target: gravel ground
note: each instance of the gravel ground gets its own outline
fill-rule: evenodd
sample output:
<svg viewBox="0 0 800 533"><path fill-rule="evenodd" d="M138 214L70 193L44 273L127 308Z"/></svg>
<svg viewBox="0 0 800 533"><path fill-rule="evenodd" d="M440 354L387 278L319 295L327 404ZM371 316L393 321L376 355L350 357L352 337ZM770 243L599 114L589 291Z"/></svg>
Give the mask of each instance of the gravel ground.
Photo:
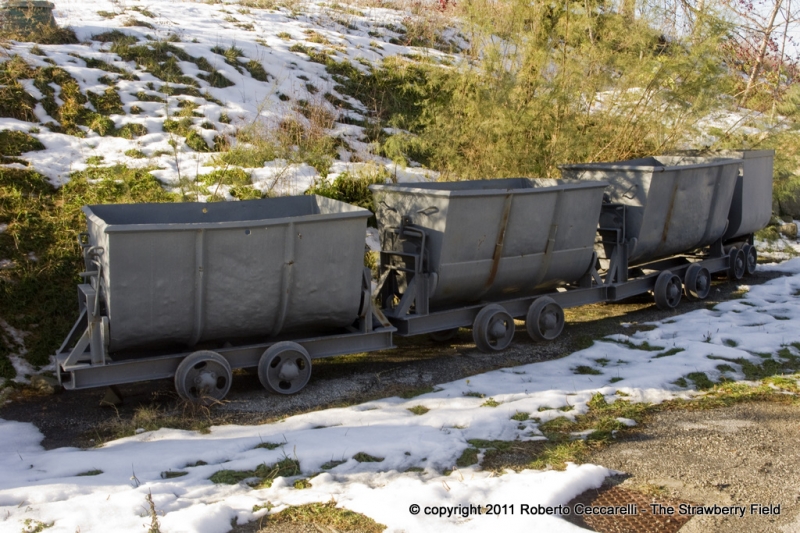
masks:
<svg viewBox="0 0 800 533"><path fill-rule="evenodd" d="M796 446L800 435L800 405L768 402L740 404L725 408L703 411L664 411L653 416L644 428L623 441L601 449L590 456L586 461L624 472L629 476L620 485L626 488L663 487L669 497L705 505L746 506L744 517L697 515L681 528L681 533L800 532L800 449ZM750 504L780 505L780 515L750 514Z"/></svg>

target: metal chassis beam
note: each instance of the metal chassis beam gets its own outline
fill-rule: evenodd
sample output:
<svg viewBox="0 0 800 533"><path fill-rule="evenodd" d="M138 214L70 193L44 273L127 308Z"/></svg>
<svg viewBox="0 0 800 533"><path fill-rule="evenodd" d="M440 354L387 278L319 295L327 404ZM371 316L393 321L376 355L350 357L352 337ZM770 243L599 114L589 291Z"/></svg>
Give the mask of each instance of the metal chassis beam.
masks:
<svg viewBox="0 0 800 533"><path fill-rule="evenodd" d="M116 361L108 361L101 365L85 363L62 367L69 356L69 351L57 354L57 367L60 381L65 388L71 390L167 378L173 377L181 361L192 352L185 352L155 357L129 358ZM294 341L306 348L312 359L395 348L392 341L393 327L378 327L367 333L356 331L343 334L318 337ZM240 368L257 367L262 353L275 342L269 342L237 347L223 348L214 350L227 359L233 369Z"/></svg>
<svg viewBox="0 0 800 533"><path fill-rule="evenodd" d="M108 319L99 315L95 290L88 284L79 285L79 299L81 315L56 355L58 378L64 388L72 390L167 378L173 377L181 361L196 350L158 356L148 356L146 352L114 360L113 355L108 354L105 336ZM369 270L365 268L362 275L362 303L356 327L343 328L340 333L292 340L305 348L313 359L393 348L392 334L396 331L380 310L373 305L370 291L371 280ZM212 349L227 359L232 369L239 368L256 367L263 353L278 340L269 341L242 346L217 348ZM77 338L77 343L70 347Z"/></svg>
<svg viewBox="0 0 800 533"><path fill-rule="evenodd" d="M684 279L687 268L693 264L702 264L711 274L728 270L730 261L721 241L713 243L704 255L687 255L670 257L643 264L629 265L628 255L636 244L636 239L626 239L625 228L626 206L621 204L606 204L603 209L619 212L621 221L618 227L606 227L598 229L604 244L612 247L608 270L602 278L594 267L576 284L545 293L521 298L480 303L449 309L429 312L427 277L435 275L425 271L426 258L425 231L406 222L399 228L388 228L388 232L420 241L417 255L384 250L381 254L382 275L373 296L379 297L384 314L397 329L396 335L405 337L463 327L471 327L479 311L489 303L501 305L513 317L525 316L530 305L538 298L545 296L553 298L563 309L602 302L615 302L653 290L659 274L664 271L670 271ZM393 287L387 282L399 270L415 273L402 295L393 294ZM413 269L399 269L392 266L389 257L404 255L414 263ZM390 302L392 296L401 296L398 304L393 306Z"/></svg>
<svg viewBox="0 0 800 533"><path fill-rule="evenodd" d="M499 304L511 315L516 318L525 316L530 305L538 298L546 296L551 298L564 308L568 308L602 302L615 302L653 290L658 276L661 272L668 270L683 278L690 264L700 264L709 270L711 274L728 270L729 266L729 256L723 256L699 260L690 256L677 257L637 266L638 269L651 272L634 278L627 277L627 281L593 286L588 288L570 287L556 291L528 297L501 301L485 302L453 309L433 312L425 315L410 314L398 316L387 313L389 320L397 329L396 335L406 337L461 327L471 327L479 311L489 303Z"/></svg>

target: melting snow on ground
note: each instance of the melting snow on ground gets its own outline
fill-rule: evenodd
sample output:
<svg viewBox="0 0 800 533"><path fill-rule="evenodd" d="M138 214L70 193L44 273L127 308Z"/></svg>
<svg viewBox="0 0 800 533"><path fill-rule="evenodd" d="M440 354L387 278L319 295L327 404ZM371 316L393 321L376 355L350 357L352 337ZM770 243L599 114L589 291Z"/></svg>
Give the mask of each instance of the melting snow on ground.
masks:
<svg viewBox="0 0 800 533"><path fill-rule="evenodd" d="M31 121L0 117L0 129L26 132L45 145L45 150L27 152L21 157L58 186L68 180L71 173L91 167L117 164L155 169L152 174L172 188L187 179L191 181L227 164L215 160L217 139L236 144L236 133L257 123L274 132L287 117L312 129L318 125L338 143L338 166L322 176L311 166L276 159L261 168L246 167L256 189L279 195L303 193L315 178L328 178L346 170L357 171L366 161L384 167L400 181L415 181L437 174L416 167L399 168L388 159L376 156L364 132L376 110L340 90L342 79L330 73L326 59L363 73L391 57L450 64L455 58L430 46L413 46L405 26L417 23L413 14L403 8L355 7L317 1L277 4L271 9L251 8L252 3L154 0L145 6L131 0L54 0L57 24L74 29L80 44L40 45L10 42L2 45L6 60L16 55L32 68L60 67L74 79L83 95L95 96L116 90L121 107L103 111L91 101L84 105L111 119L117 129L133 125L141 130L123 136L105 132L93 125L78 125L78 136L59 131L45 107L47 96L29 79L20 79L21 88L37 101ZM166 46L180 73L166 76L111 51L110 31L132 36L135 46ZM445 29L437 37L445 47L466 45L455 28ZM206 146L184 142L187 130L203 138ZM54 104L62 105L60 86L50 82ZM185 129L176 134L175 123L184 119L188 122ZM434 8L426 17L442 16ZM24 168L19 161L4 166ZM231 199L226 190L217 190L223 196Z"/></svg>
<svg viewBox="0 0 800 533"><path fill-rule="evenodd" d="M615 335L562 359L499 370L440 385L436 391L407 401L396 397L343 408L318 411L259 426L214 426L208 434L164 429L114 441L96 449L64 448L46 451L39 445L43 435L31 424L0 420L0 469L0 530L19 531L27 518L53 524L52 532L140 531L149 520L145 497L151 493L164 532L229 532L232 522L245 523L269 512L255 509L269 500L276 512L290 505L335 500L339 506L360 512L388 526L388 531L485 531L490 527L501 527L506 531L570 531L578 528L555 516L464 516L457 512L445 518L409 513L411 505L453 507L499 503L553 506L565 503L588 488L598 487L610 471L600 465L572 465L564 471L525 471L497 476L468 467L443 476L473 439L523 440L542 439L537 425L559 416L571 417L588 411L587 403L598 391L614 402L620 392L633 401L655 402L696 394L673 383L691 372L704 372L712 379L719 378L722 358L729 365L728 378L744 379L736 359L760 363L784 348L799 356L800 328L800 259L766 267L786 274L749 290L742 298L718 304L714 309L694 311L655 323L656 328L627 336ZM311 488L296 489L293 478L278 478L269 489L253 489L244 482L234 485L215 484L208 479L219 470L252 470L262 464L273 464L287 457L298 459L303 477L310 477ZM535 413L541 422L511 420L518 412ZM352 457L361 452L384 460L380 462L359 462ZM578 366L590 366L600 374L575 374ZM418 416L407 409L422 405L430 411ZM182 477L164 479L170 471L188 472ZM488 397L499 403L496 407L483 406ZM263 443L280 444L275 450L258 446ZM325 471L324 463L342 462ZM646 342L650 349L637 349Z"/></svg>

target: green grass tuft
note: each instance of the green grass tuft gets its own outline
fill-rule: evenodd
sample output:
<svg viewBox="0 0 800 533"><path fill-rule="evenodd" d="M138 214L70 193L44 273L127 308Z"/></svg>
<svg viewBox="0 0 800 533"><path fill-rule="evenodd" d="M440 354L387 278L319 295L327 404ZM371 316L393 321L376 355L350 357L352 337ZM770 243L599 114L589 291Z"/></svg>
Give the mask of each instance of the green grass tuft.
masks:
<svg viewBox="0 0 800 533"><path fill-rule="evenodd" d="M385 458L376 457L368 454L364 452L359 452L352 457L357 461L362 463L369 462L382 462Z"/></svg>
<svg viewBox="0 0 800 533"><path fill-rule="evenodd" d="M415 388L407 389L401 392L398 396L404 399L409 399L425 394L432 392L435 390L433 386L428 385Z"/></svg>
<svg viewBox="0 0 800 533"><path fill-rule="evenodd" d="M272 450L284 445L285 443L262 442L261 442L254 448L257 449L263 449Z"/></svg>
<svg viewBox="0 0 800 533"><path fill-rule="evenodd" d="M478 457L479 449L472 447L467 447L461 455L456 461L456 465L460 468L467 467L478 463Z"/></svg>
<svg viewBox="0 0 800 533"><path fill-rule="evenodd" d="M300 490L310 488L313 486L309 481L308 479L304 478L302 478L294 481L293 485L295 489Z"/></svg>
<svg viewBox="0 0 800 533"><path fill-rule="evenodd" d="M342 508L338 508L335 501L332 500L326 503L315 503L289 507L278 513L267 515L266 529L270 530L272 526L282 525L293 529L297 528L308 529L303 524L308 524L309 530L342 531L350 531L362 533L382 533L387 527L363 515Z"/></svg>
<svg viewBox="0 0 800 533"><path fill-rule="evenodd" d="M19 156L26 152L45 150L45 146L37 139L26 133L21 131L3 130L0 133L0 155L7 156Z"/></svg>
<svg viewBox="0 0 800 533"><path fill-rule="evenodd" d="M196 76L201 79L209 83L211 87L218 88L228 88L236 84L230 80L217 70L213 72L208 74L201 73Z"/></svg>
<svg viewBox="0 0 800 533"><path fill-rule="evenodd" d="M430 409L426 407L421 405L419 405L406 409L416 415L423 415L430 411Z"/></svg>
<svg viewBox="0 0 800 533"><path fill-rule="evenodd" d="M600 375L603 373L596 369L586 365L580 365L572 369L573 373L581 375Z"/></svg>
<svg viewBox="0 0 800 533"><path fill-rule="evenodd" d="M562 416L543 423L539 425L539 430L546 434L549 433L570 431L574 431L577 426L576 422Z"/></svg>
<svg viewBox="0 0 800 533"><path fill-rule="evenodd" d="M253 78L259 81L265 82L269 82L269 75L266 71L261 63L255 60L250 60L244 64L244 68L248 71Z"/></svg>
<svg viewBox="0 0 800 533"><path fill-rule="evenodd" d="M239 168L228 168L224 169L218 169L199 177L200 182L213 187L221 185L238 186L247 185L251 185L251 178L249 173Z"/></svg>
<svg viewBox="0 0 800 533"><path fill-rule="evenodd" d="M171 471L165 471L161 473L161 478L166 479L171 479L175 478L182 477L188 474L188 472L182 471L173 471L169 470Z"/></svg>
<svg viewBox="0 0 800 533"><path fill-rule="evenodd" d="M714 382L710 380L706 374L702 372L691 372L686 377L694 382L695 386L700 390L708 389L714 386Z"/></svg>
<svg viewBox="0 0 800 533"><path fill-rule="evenodd" d="M255 471L220 470L212 475L209 479L214 483L231 485L236 484L248 478L254 477Z"/></svg>
<svg viewBox="0 0 800 533"><path fill-rule="evenodd" d="M46 529L50 529L54 524L54 522L47 523L32 519L26 518L23 523L24 527L21 531L21 533L42 533Z"/></svg>
<svg viewBox="0 0 800 533"><path fill-rule="evenodd" d="M261 464L254 470L237 471L233 470L221 470L215 473L209 478L212 482L222 484L236 484L246 479L254 478L258 478L252 485L258 488L269 488L277 477L291 477L301 474L298 461L285 457L284 459L272 465Z"/></svg>
<svg viewBox="0 0 800 533"><path fill-rule="evenodd" d="M675 347L666 351L653 356L653 358L658 358L671 356L681 352L685 351L685 349L677 347Z"/></svg>
<svg viewBox="0 0 800 533"><path fill-rule="evenodd" d="M650 345L646 340L640 344L636 344L629 340L618 340L608 339L609 341L626 346L632 349L638 350L651 351L660 351L665 349L665 347L656 346Z"/></svg>

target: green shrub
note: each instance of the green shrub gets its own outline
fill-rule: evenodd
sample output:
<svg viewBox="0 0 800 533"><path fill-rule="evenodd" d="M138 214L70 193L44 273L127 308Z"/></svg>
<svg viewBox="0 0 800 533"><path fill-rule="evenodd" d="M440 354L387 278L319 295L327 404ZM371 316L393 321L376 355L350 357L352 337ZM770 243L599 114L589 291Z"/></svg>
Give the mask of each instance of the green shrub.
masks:
<svg viewBox="0 0 800 533"><path fill-rule="evenodd" d="M725 27L709 16L707 24L699 23L691 41L676 37L664 38L648 15L632 20L596 3L575 10L558 8L539 2L509 2L500 9L490 0L476 0L464 6L464 20L474 48L482 52L452 68L401 64L400 60L386 61L383 67L366 76L347 63L327 64L341 94L351 94L377 110L381 125L388 124L406 130L385 140L379 130L376 135L384 154L395 160L416 160L446 174L470 179L514 176L559 177L558 165L572 162L621 160L668 151L697 137L696 124L714 110L724 108L733 89L732 76L722 63L719 42L728 35ZM395 99L379 98L388 86Z"/></svg>
<svg viewBox="0 0 800 533"><path fill-rule="evenodd" d="M56 190L45 177L33 171L0 168L0 220L9 226L0 236L0 256L14 262L13 268L0 271L0 307L4 310L3 317L12 327L25 331L26 359L35 366L45 365L63 340L77 317L75 310L75 286L82 281L77 274L84 268L76 238L77 233L85 230L84 216L80 209L85 204L177 201L178 197L165 191L160 183L144 169L132 169L117 165L108 167L93 167L71 174L69 182ZM0 334L0 373L9 374L7 355L18 351L18 346L4 334ZM27 255L32 252L37 260L31 261Z"/></svg>
<svg viewBox="0 0 800 533"><path fill-rule="evenodd" d="M353 173L345 172L336 177L332 182L325 179L318 180L312 187L307 190L305 194L313 194L323 196L355 205L376 212L373 196L368 187L373 184L384 184L390 179L390 173L383 167L374 167L370 166L358 172Z"/></svg>

